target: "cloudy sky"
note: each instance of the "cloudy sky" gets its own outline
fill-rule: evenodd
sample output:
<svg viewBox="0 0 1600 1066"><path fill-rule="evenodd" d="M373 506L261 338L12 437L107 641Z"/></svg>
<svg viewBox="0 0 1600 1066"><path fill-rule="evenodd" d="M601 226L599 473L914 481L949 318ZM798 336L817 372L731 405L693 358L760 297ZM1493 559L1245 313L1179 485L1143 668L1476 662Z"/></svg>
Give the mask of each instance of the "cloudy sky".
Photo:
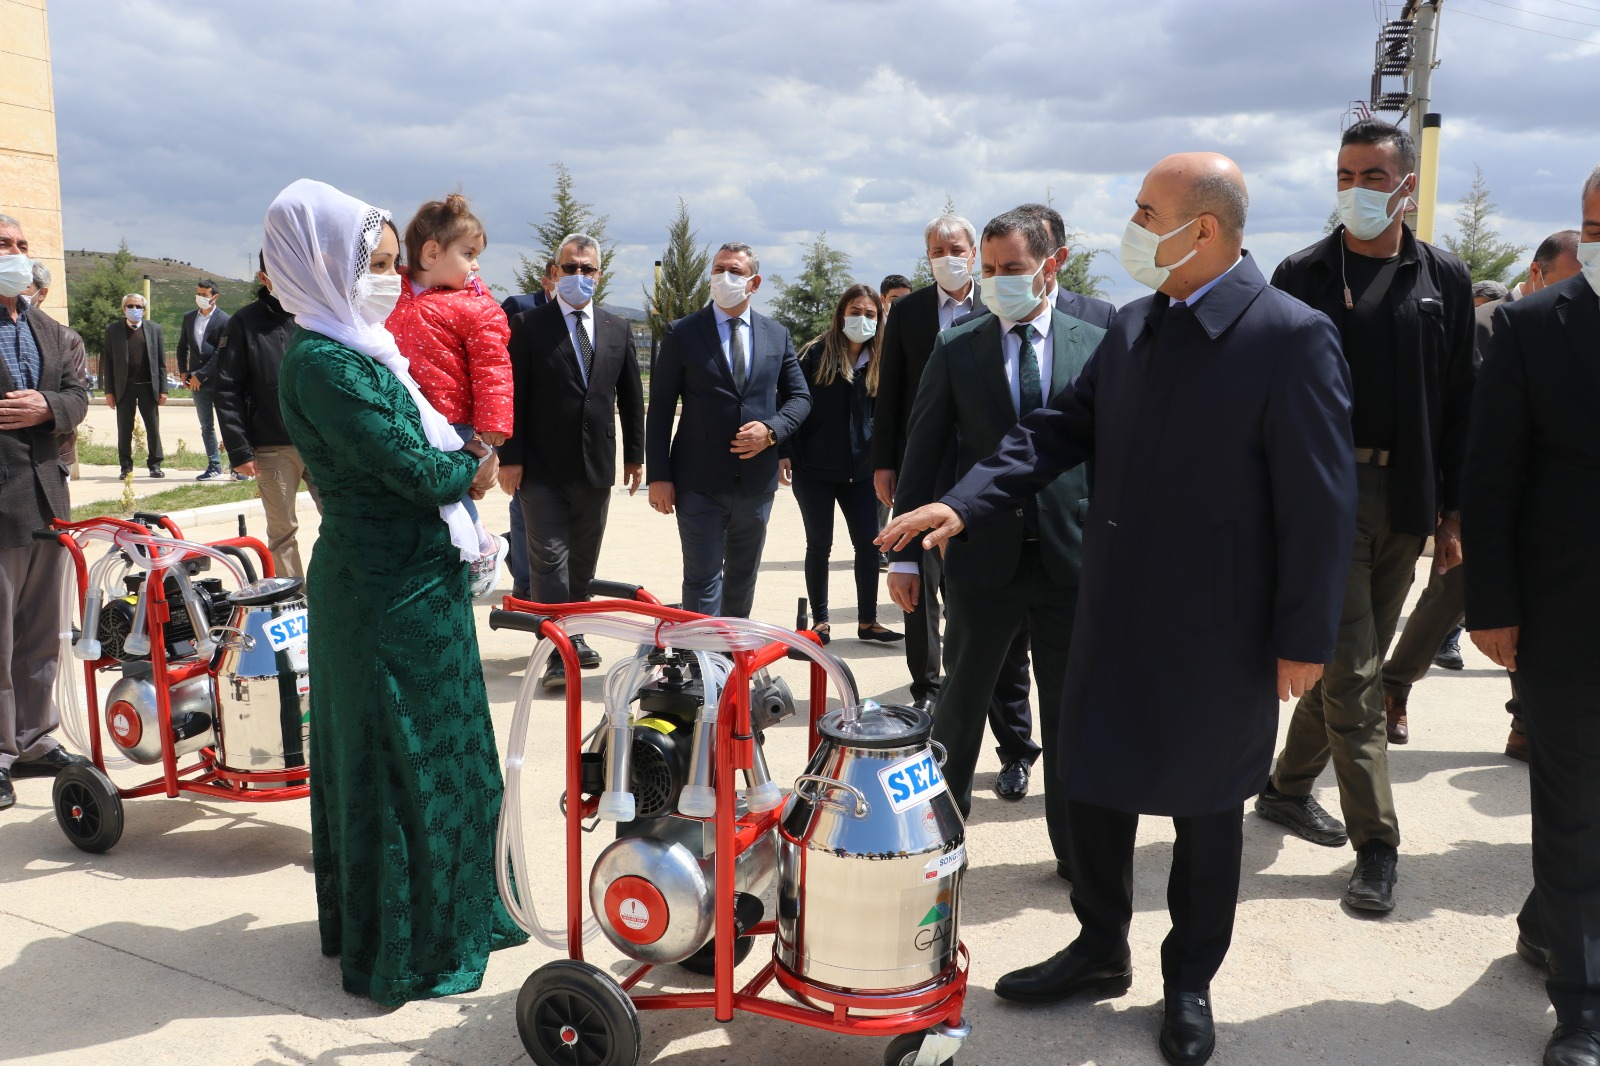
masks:
<svg viewBox="0 0 1600 1066"><path fill-rule="evenodd" d="M51 0L50 15L67 247L108 250L124 237L134 250L242 277L272 195L299 176L322 179L406 218L421 201L461 187L490 231L483 275L506 286L519 254L533 252L527 223L548 210L554 160L570 167L578 194L608 216L618 248L611 302L635 306L679 196L685 199L703 241L744 240L761 250L764 274L792 274L801 249L820 229L851 257L860 280L913 270L925 221L949 198L979 225L998 210L1048 195L1092 246L1108 250L1097 266L1118 301L1139 295L1114 256L1142 172L1164 153L1196 149L1223 150L1241 163L1252 194L1248 245L1267 265L1316 238L1334 202L1333 164L1342 113L1367 92L1381 5L1369 0L1267 0L784 2L773 0L590 3L307 0L213 4ZM1577 221L1577 187L1600 156L1600 0L1448 0L1444 7L1433 106L1445 116L1440 192L1443 226L1478 163L1491 184L1503 235L1526 245Z"/></svg>

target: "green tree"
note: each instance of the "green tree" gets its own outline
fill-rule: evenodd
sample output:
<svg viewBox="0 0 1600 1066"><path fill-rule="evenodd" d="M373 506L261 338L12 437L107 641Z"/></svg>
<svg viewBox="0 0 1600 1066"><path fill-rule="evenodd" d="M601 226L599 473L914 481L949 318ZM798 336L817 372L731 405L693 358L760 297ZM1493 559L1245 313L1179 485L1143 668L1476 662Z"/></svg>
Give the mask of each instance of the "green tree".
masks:
<svg viewBox="0 0 1600 1066"><path fill-rule="evenodd" d="M69 318L83 338L89 356L98 357L102 354L105 327L122 316L122 298L128 293L140 291L143 281L133 266L134 259L124 239L112 258L100 261L82 281L74 282L69 290Z"/></svg>
<svg viewBox="0 0 1600 1066"><path fill-rule="evenodd" d="M585 233L594 238L600 247L602 275L594 296L594 303L604 304L608 283L607 278L615 246L607 240L605 229L610 216L593 214L593 204L579 201L573 192L574 180L562 161L552 163L557 175L553 195L553 205L543 222L530 222L538 242L535 257L520 256L514 275L519 292L536 292L540 290L545 263L554 257L565 237L574 233Z"/></svg>
<svg viewBox="0 0 1600 1066"><path fill-rule="evenodd" d="M1467 264L1474 282L1487 280L1505 282L1527 248L1499 240L1499 232L1490 226L1489 219L1495 208L1480 167L1475 165L1475 177L1469 190L1461 199L1455 218L1459 236L1444 236L1443 244Z"/></svg>
<svg viewBox="0 0 1600 1066"><path fill-rule="evenodd" d="M851 283L850 256L828 245L823 230L807 248L802 259L800 272L793 283L786 283L776 274L770 280L780 295L772 302L772 317L787 328L797 347L801 347L830 328L836 303L842 293Z"/></svg>
<svg viewBox="0 0 1600 1066"><path fill-rule="evenodd" d="M652 332L659 337L670 323L704 307L710 299L709 272L712 256L709 246L700 244L697 232L693 230L686 204L680 196L676 215L667 228L669 239L663 258L659 276L652 287L644 287L646 314Z"/></svg>
<svg viewBox="0 0 1600 1066"><path fill-rule="evenodd" d="M1337 208L1335 208L1330 214L1325 222L1322 232L1325 236L1330 235L1337 229L1341 222Z"/></svg>

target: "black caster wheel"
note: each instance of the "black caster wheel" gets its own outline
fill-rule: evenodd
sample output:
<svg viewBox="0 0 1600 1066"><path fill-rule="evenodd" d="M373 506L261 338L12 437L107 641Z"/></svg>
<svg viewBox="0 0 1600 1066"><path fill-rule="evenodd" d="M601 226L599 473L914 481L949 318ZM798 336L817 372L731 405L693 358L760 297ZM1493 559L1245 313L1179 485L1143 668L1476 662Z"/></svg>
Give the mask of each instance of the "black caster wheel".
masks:
<svg viewBox="0 0 1600 1066"><path fill-rule="evenodd" d="M53 787L53 803L57 820L64 833L75 846L89 853L102 853L114 846L120 838L124 824L122 803L114 785L104 773L94 766L80 764L67 767L56 776Z"/></svg>
<svg viewBox="0 0 1600 1066"><path fill-rule="evenodd" d="M592 965L574 960L558 960L540 967L527 978L517 998L516 1015L520 1037L532 1061L540 1066L638 1066L642 1043L637 1011L630 998L613 979Z"/></svg>
<svg viewBox="0 0 1600 1066"><path fill-rule="evenodd" d="M716 938L712 938L692 955L681 961L678 965L692 973L704 976L714 976ZM752 936L744 936L736 938L734 950L734 961L736 966L742 963L751 953L756 938Z"/></svg>
<svg viewBox="0 0 1600 1066"><path fill-rule="evenodd" d="M884 1057L885 1066L914 1066L924 1038L924 1032L901 1034L892 1040ZM953 1066L955 1059L947 1060L946 1066Z"/></svg>

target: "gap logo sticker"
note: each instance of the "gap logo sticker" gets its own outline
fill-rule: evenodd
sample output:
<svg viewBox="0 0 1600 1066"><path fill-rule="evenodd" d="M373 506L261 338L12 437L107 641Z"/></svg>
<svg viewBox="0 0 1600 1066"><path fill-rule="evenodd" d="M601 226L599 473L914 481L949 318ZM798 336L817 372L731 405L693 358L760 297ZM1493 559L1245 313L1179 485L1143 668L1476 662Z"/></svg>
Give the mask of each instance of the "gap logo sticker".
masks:
<svg viewBox="0 0 1600 1066"><path fill-rule="evenodd" d="M308 639L308 615L305 609L282 613L264 626L268 642L276 653L294 644L304 642Z"/></svg>
<svg viewBox="0 0 1600 1066"><path fill-rule="evenodd" d="M878 771L878 779L895 813L901 813L915 805L947 791L947 786L933 752L931 748L894 763Z"/></svg>
<svg viewBox="0 0 1600 1066"><path fill-rule="evenodd" d="M919 950L927 950L942 941L948 940L952 932L951 907L949 903L941 901L934 904L923 918L915 932L913 940L914 946Z"/></svg>

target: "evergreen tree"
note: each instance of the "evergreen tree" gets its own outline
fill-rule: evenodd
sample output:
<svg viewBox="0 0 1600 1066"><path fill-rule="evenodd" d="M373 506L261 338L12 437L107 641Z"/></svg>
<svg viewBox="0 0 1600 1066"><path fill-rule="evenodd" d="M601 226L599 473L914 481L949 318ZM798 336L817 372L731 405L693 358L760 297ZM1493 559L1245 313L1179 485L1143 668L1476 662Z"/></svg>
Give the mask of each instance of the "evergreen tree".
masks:
<svg viewBox="0 0 1600 1066"><path fill-rule="evenodd" d="M604 304L608 283L607 278L615 246L606 239L606 226L610 216L593 214L593 204L578 201L573 191L574 182L569 171L561 161L552 164L557 174L553 197L553 205L544 222L531 222L538 243L536 253L532 259L522 255L514 274L519 292L539 292L545 264L555 256L564 237L576 233L584 233L594 238L599 245L602 274L593 299L596 304Z"/></svg>
<svg viewBox="0 0 1600 1066"><path fill-rule="evenodd" d="M1326 221L1322 231L1324 236L1330 235L1337 229L1340 224L1340 219L1338 211L1336 207L1330 214Z"/></svg>
<svg viewBox="0 0 1600 1066"><path fill-rule="evenodd" d="M100 261L82 281L74 282L69 289L69 317L82 337L88 354L96 357L101 356L106 325L122 317L122 299L126 294L141 291L142 279L133 266L134 259L124 239L111 259Z"/></svg>
<svg viewBox="0 0 1600 1066"><path fill-rule="evenodd" d="M779 295L772 305L772 317L787 328L798 349L830 328L836 303L842 293L851 283L850 256L827 245L825 230L808 246L802 260L800 273L794 283L786 283L776 274L770 278Z"/></svg>
<svg viewBox="0 0 1600 1066"><path fill-rule="evenodd" d="M670 323L704 307L710 300L709 273L712 256L709 246L699 244L697 232L693 230L686 204L680 196L676 215L668 227L669 243L663 256L660 274L652 288L644 287L646 314L651 330L659 337Z"/></svg>
<svg viewBox="0 0 1600 1066"><path fill-rule="evenodd" d="M1460 207L1455 217L1460 236L1444 236L1443 244L1464 261L1471 272L1472 281L1505 281L1527 248L1499 240L1499 232L1489 225L1489 218L1495 208L1480 167L1475 165L1475 178L1468 192L1460 200Z"/></svg>

